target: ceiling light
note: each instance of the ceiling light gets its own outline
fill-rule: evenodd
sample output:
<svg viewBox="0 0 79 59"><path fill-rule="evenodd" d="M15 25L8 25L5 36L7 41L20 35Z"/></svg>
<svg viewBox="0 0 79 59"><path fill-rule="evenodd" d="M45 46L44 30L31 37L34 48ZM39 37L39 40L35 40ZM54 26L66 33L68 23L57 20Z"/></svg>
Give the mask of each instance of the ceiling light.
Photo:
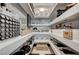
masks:
<svg viewBox="0 0 79 59"><path fill-rule="evenodd" d="M44 11L46 10L43 8L38 9L43 12Z"/></svg>

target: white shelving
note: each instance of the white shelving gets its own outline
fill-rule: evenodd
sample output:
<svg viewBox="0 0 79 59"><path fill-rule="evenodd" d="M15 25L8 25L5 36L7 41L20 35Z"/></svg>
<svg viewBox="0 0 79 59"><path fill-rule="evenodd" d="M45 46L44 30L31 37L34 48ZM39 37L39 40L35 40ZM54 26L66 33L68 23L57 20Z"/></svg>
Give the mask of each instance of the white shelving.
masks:
<svg viewBox="0 0 79 59"><path fill-rule="evenodd" d="M60 37L56 35L52 34L51 36L52 36L58 40L59 41L63 43L71 48L76 51L79 52L79 46L78 48L79 43L74 41L75 40L70 40Z"/></svg>
<svg viewBox="0 0 79 59"><path fill-rule="evenodd" d="M29 24L32 26L49 26L49 24Z"/></svg>
<svg viewBox="0 0 79 59"><path fill-rule="evenodd" d="M34 32L29 34L28 34L25 36L21 37L21 36L10 39L4 40L5 41L0 41L0 55L6 55L10 54L14 51L24 43L31 37L36 34L46 34L50 35L58 40L71 48L78 52L79 52L79 45L78 47L79 43L74 41L75 40L69 40L58 36L48 32L43 32L45 33L39 32Z"/></svg>
<svg viewBox="0 0 79 59"><path fill-rule="evenodd" d="M55 19L49 24L51 25L65 20L70 20L75 18L76 16L76 18L79 17L78 14L79 16L79 4L76 4L76 5L72 7L61 15Z"/></svg>
<svg viewBox="0 0 79 59"><path fill-rule="evenodd" d="M54 21L49 22L49 24L30 24L33 26L49 26L59 22L71 20L72 18L72 20L76 18L79 18L78 14L79 16L79 4L76 4L76 5L72 7L65 12L61 15L53 20Z"/></svg>
<svg viewBox="0 0 79 59"><path fill-rule="evenodd" d="M14 51L24 43L31 37L33 36L30 34L27 35L22 37L20 36L14 38L3 40L5 41L0 41L0 55L6 55L10 54Z"/></svg>
<svg viewBox="0 0 79 59"><path fill-rule="evenodd" d="M59 41L63 43L71 48L76 51L79 52L79 45L78 47L79 43L79 42L74 41L74 38L73 40L69 40L65 38L59 36L52 33L47 32L43 33L42 32L38 33L40 32L34 33L36 32L32 33L33 34L46 34L50 35L55 38Z"/></svg>

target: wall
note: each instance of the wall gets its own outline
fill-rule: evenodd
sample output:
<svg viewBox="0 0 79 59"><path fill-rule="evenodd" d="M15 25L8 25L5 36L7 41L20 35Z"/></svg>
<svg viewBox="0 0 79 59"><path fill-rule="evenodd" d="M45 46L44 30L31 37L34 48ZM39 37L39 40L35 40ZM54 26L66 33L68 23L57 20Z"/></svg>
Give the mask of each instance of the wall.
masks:
<svg viewBox="0 0 79 59"><path fill-rule="evenodd" d="M79 43L79 29L73 29L73 37L74 35L73 40Z"/></svg>
<svg viewBox="0 0 79 59"><path fill-rule="evenodd" d="M54 29L53 28L52 33L60 37L63 37L63 33L64 29Z"/></svg>
<svg viewBox="0 0 79 59"><path fill-rule="evenodd" d="M32 28L33 32L49 32L49 27L32 27ZM37 30L34 30L33 28L37 28Z"/></svg>
<svg viewBox="0 0 79 59"><path fill-rule="evenodd" d="M21 21L21 27L24 27L22 26L27 27L27 17L25 18L21 18L20 23Z"/></svg>
<svg viewBox="0 0 79 59"><path fill-rule="evenodd" d="M38 34L34 36L34 39L39 40L43 40L43 39L47 40L50 39L50 35L44 34Z"/></svg>
<svg viewBox="0 0 79 59"><path fill-rule="evenodd" d="M79 44L79 29L72 29L73 33L73 41L78 42ZM63 37L63 31L65 31L65 29L56 29L52 30L52 33L55 35L60 36L58 37Z"/></svg>
<svg viewBox="0 0 79 59"><path fill-rule="evenodd" d="M33 19L31 20L31 24L46 24L50 23L50 19L41 18L39 19Z"/></svg>
<svg viewBox="0 0 79 59"><path fill-rule="evenodd" d="M20 27L21 31L21 35L26 35L27 27L27 16L26 19L23 18L22 17L20 21L21 25L20 23L21 26Z"/></svg>

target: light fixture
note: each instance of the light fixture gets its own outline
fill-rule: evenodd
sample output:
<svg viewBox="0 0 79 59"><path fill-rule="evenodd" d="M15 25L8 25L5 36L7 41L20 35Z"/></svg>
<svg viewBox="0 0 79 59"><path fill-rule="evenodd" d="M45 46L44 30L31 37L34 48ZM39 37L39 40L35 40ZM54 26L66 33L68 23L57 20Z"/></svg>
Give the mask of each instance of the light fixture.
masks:
<svg viewBox="0 0 79 59"><path fill-rule="evenodd" d="M43 8L38 9L42 12L46 10Z"/></svg>

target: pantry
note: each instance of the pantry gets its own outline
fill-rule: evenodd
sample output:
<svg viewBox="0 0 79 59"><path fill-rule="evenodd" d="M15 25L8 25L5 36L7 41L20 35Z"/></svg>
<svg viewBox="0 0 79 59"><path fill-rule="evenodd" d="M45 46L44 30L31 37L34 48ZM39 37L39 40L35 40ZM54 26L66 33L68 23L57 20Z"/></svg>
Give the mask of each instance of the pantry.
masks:
<svg viewBox="0 0 79 59"><path fill-rule="evenodd" d="M78 47L79 43L79 3L0 3L0 55L79 55L79 45Z"/></svg>

